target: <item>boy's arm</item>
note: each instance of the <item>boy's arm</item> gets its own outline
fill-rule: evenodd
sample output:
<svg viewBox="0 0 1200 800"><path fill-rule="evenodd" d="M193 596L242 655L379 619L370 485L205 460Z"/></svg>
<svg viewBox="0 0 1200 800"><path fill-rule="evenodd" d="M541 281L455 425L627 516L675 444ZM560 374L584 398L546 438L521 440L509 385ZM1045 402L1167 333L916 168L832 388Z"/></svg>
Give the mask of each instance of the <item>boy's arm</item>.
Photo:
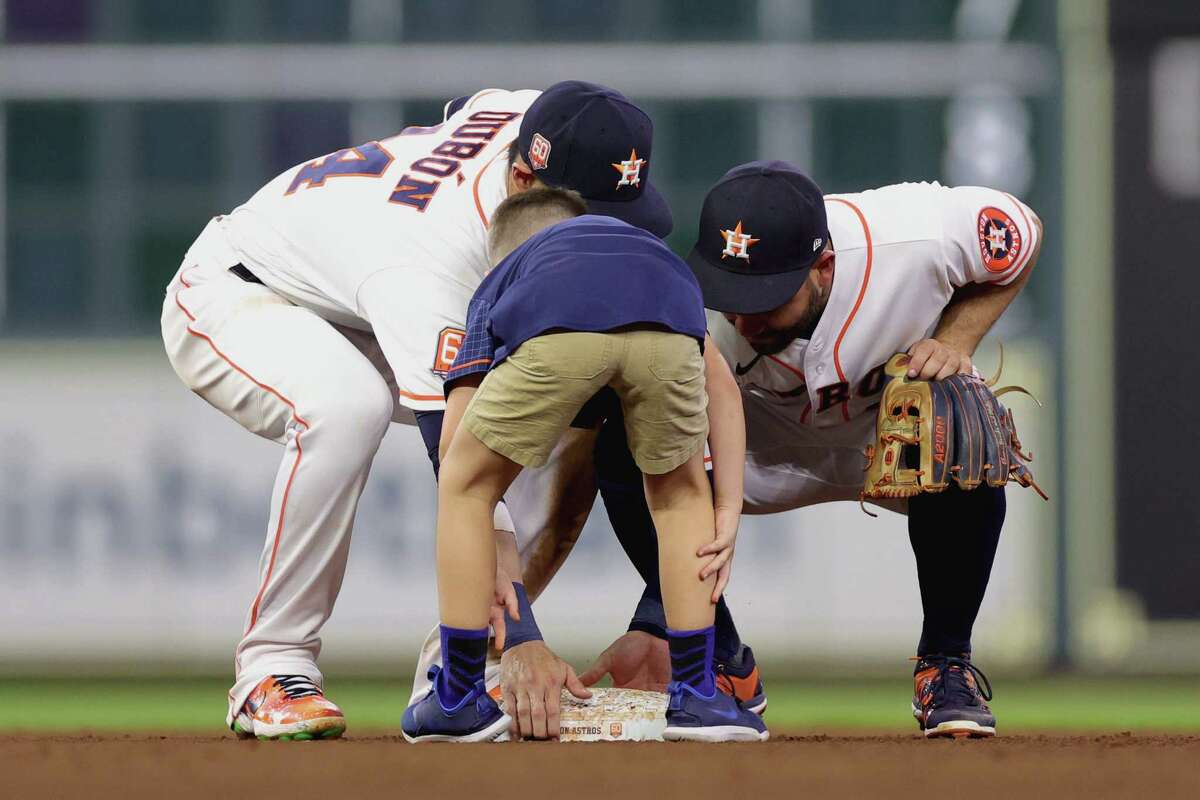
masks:
<svg viewBox="0 0 1200 800"><path fill-rule="evenodd" d="M456 431L475 392L480 384L485 373L473 373L446 384L446 404L439 443L439 462L444 463L451 442Z"/></svg>
<svg viewBox="0 0 1200 800"><path fill-rule="evenodd" d="M714 604L718 601L728 582L743 502L743 479L745 463L746 432L740 390L733 375L715 343L706 335L704 355L708 398L709 435L708 444L712 459L716 539L699 551L699 555L714 554L712 559L699 574L702 581L714 573L718 575L712 598Z"/></svg>

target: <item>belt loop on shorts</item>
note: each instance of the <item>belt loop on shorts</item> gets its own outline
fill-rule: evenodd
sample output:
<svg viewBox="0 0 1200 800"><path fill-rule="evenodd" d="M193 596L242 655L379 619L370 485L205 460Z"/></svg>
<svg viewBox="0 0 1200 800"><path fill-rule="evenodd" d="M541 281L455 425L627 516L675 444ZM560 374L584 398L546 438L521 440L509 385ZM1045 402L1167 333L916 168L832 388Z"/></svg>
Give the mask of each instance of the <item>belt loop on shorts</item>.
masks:
<svg viewBox="0 0 1200 800"><path fill-rule="evenodd" d="M241 263L239 263L229 268L229 271L245 281L250 283L263 284L263 282Z"/></svg>

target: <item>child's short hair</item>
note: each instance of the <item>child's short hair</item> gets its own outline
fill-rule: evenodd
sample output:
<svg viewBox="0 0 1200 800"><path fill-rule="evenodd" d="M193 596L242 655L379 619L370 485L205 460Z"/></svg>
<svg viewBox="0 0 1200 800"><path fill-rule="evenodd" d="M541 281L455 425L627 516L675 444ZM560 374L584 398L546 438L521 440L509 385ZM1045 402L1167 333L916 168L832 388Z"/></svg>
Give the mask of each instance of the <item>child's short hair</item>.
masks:
<svg viewBox="0 0 1200 800"><path fill-rule="evenodd" d="M572 190L550 187L533 189L510 196L496 209L490 223L488 245L490 262L494 266L534 234L555 223L586 214L587 206L581 195Z"/></svg>

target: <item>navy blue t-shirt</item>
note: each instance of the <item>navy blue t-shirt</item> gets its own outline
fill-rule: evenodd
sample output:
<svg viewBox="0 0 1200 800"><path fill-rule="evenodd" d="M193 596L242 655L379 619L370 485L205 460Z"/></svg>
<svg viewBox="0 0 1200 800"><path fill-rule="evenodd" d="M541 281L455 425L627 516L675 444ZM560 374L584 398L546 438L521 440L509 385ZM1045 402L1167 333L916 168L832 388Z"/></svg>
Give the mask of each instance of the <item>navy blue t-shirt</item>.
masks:
<svg viewBox="0 0 1200 800"><path fill-rule="evenodd" d="M702 295L691 269L653 234L610 217L586 215L561 222L539 232L516 249L485 277L469 304L465 339L446 378L447 383L467 375L491 370L527 340L551 330L599 332L639 323L656 324L703 342L706 326Z"/></svg>

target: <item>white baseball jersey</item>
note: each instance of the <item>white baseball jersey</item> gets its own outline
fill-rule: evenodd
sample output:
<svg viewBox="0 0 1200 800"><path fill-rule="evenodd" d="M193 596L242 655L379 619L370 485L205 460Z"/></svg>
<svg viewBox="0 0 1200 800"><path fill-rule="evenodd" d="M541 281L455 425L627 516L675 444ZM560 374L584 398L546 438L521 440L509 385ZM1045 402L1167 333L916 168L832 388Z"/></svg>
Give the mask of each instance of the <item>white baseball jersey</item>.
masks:
<svg viewBox="0 0 1200 800"><path fill-rule="evenodd" d="M415 409L442 408L441 374L449 367L461 341L465 311L474 290L487 271L486 230L491 213L506 196L507 149L519 132L520 118L540 92L493 90L480 91L442 125L411 127L390 138L347 148L288 170L264 186L247 202L219 222L241 262L276 293L334 323L374 332L394 372L402 405Z"/></svg>
<svg viewBox="0 0 1200 800"><path fill-rule="evenodd" d="M186 386L251 432L284 446L274 486L258 582L235 655L237 677L228 697L230 723L263 677L274 674L304 675L320 685L320 635L342 583L357 503L376 451L391 421L411 420L411 410L443 408L441 373L453 363L470 298L487 269L486 230L491 213L506 195L507 149L518 135L520 119L538 92L490 90L478 93L441 125L408 129L397 136L340 151L284 172L231 214L211 221L185 256L164 297L162 330L169 361ZM240 261L263 283L247 282L229 270Z"/></svg>
<svg viewBox="0 0 1200 800"><path fill-rule="evenodd" d="M831 296L811 339L794 341L781 353L760 357L719 313L709 312L710 332L735 372L745 398L748 432L747 510L776 511L831 499L856 498L862 479L862 448L869 443L884 382L883 366L891 355L930 335L955 289L969 283L1012 283L1027 266L1039 243L1032 210L1007 193L980 187L947 188L935 183L906 183L853 194L826 196L825 207L836 260Z"/></svg>

